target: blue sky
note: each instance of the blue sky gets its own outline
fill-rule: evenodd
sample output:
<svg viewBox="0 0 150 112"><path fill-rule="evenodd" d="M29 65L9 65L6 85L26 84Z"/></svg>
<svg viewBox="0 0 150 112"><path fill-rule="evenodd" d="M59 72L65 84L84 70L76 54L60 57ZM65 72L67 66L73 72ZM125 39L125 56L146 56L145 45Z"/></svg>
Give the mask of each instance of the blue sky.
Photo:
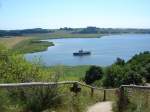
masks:
<svg viewBox="0 0 150 112"><path fill-rule="evenodd" d="M150 0L0 0L0 29L17 29L34 28L38 27L45 28L50 28L71 27L80 27L93 26L102 27L109 28L107 27L118 28L150 28Z"/></svg>

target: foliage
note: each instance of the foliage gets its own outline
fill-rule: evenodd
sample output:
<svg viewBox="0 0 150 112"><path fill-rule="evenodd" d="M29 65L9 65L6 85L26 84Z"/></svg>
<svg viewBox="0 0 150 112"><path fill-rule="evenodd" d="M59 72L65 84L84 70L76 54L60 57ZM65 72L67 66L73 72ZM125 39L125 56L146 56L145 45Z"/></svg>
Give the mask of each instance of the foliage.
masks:
<svg viewBox="0 0 150 112"><path fill-rule="evenodd" d="M94 83L98 85L96 86L100 86L101 85L105 87L118 87L123 84L129 85L130 84L134 84L138 85L143 84L147 82L150 82L150 52L145 52L138 54L134 56L133 57L133 58L126 62L122 59L121 58L117 58L116 62L110 66L104 68L104 75L101 76L103 77L98 79L99 76L92 74L94 75L88 75L93 73L89 73L90 69L88 71L85 76L85 82L89 84ZM96 83L93 81L97 80ZM87 80L88 79L90 80Z"/></svg>
<svg viewBox="0 0 150 112"><path fill-rule="evenodd" d="M24 88L18 89L11 89L4 93L0 95L0 97L7 96L2 100L0 102L1 105L0 108L4 110L9 110L9 106L14 107L16 105L18 105L20 107L21 111L26 111L39 112L45 110L45 109L54 107L54 105L59 104L61 101L62 100L58 97L57 86L56 84L55 86L39 88L34 88L22 89ZM33 63L33 64L26 61L23 57L23 56L13 52L11 52L3 47L4 46L0 46L0 82L3 83L10 83L15 82L13 83L20 82L27 82L42 81L42 75L46 73L45 72L39 64ZM3 102L5 99L5 103ZM14 106L10 106L13 104Z"/></svg>
<svg viewBox="0 0 150 112"><path fill-rule="evenodd" d="M86 70L86 74L84 80L86 83L86 84L90 84L97 80L101 79L103 75L103 71L101 67L95 66L91 66L87 72Z"/></svg>
<svg viewBox="0 0 150 112"><path fill-rule="evenodd" d="M0 36L20 36L25 34L29 34L40 33L49 33L53 31L47 29L35 28L36 29L31 29L17 30L0 30Z"/></svg>
<svg viewBox="0 0 150 112"><path fill-rule="evenodd" d="M98 28L94 27L88 27L86 28L85 28L79 32L77 33L90 34L98 33Z"/></svg>
<svg viewBox="0 0 150 112"><path fill-rule="evenodd" d="M39 65L34 65L33 67L33 64L29 63L23 58L22 57L21 55L17 55L16 53L11 54L13 53L6 52L8 53L2 55L1 53L0 70L1 68L0 75L1 77L0 82L27 82L39 80L37 79L40 77L41 73L40 73L41 71L39 67Z"/></svg>
<svg viewBox="0 0 150 112"><path fill-rule="evenodd" d="M123 59L119 58L117 58L115 64L118 65L123 65L121 66L125 65L125 61Z"/></svg>
<svg viewBox="0 0 150 112"><path fill-rule="evenodd" d="M123 82L122 78L124 74L124 70L121 66L117 65L113 65L111 66L107 68L106 67L105 74L102 80L103 84L103 86L108 87L116 87L120 86Z"/></svg>

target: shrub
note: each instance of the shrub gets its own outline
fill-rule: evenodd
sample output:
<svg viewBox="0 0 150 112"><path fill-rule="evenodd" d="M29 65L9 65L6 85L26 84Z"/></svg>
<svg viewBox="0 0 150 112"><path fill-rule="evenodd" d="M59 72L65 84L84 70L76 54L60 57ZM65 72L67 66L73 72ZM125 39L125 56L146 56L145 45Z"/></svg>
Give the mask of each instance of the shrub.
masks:
<svg viewBox="0 0 150 112"><path fill-rule="evenodd" d="M134 71L128 71L125 75L124 79L123 80L124 84L133 84L137 85L142 83L142 76L136 72Z"/></svg>
<svg viewBox="0 0 150 112"><path fill-rule="evenodd" d="M111 66L106 68L104 77L103 78L102 83L103 81L103 86L108 87L116 87L120 86L123 82L122 83L123 79L122 81L124 74L125 71L124 68L118 65L113 65Z"/></svg>
<svg viewBox="0 0 150 112"><path fill-rule="evenodd" d="M46 109L55 108L61 103L61 97L59 97L57 86L58 85L52 85L54 86L44 87L39 87L20 89L10 90L9 93L8 93L11 100L15 105L20 105L18 106L22 108L22 111L27 112L40 112L46 110Z"/></svg>
<svg viewBox="0 0 150 112"><path fill-rule="evenodd" d="M101 67L95 66L91 66L87 72L86 70L86 74L84 80L86 83L86 84L90 84L97 80L101 79L103 75L103 71Z"/></svg>

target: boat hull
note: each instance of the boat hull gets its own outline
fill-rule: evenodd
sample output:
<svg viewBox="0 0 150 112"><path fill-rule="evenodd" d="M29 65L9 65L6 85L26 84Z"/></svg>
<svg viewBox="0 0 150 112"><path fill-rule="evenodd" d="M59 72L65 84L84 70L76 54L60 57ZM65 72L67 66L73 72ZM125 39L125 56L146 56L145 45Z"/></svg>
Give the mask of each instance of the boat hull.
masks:
<svg viewBox="0 0 150 112"><path fill-rule="evenodd" d="M74 56L82 56L87 55L91 55L91 52L83 52L81 53L73 53Z"/></svg>

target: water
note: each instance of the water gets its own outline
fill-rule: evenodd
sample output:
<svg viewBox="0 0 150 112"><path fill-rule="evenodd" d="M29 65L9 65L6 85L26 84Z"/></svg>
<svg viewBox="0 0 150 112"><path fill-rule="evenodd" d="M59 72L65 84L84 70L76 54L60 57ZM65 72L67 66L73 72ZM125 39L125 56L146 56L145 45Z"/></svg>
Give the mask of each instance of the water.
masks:
<svg viewBox="0 0 150 112"><path fill-rule="evenodd" d="M33 60L36 57L40 58L44 64L48 66L53 65L61 64L66 65L72 65L70 66L79 65L99 65L104 66L111 65L116 59L118 57L125 59L126 61L136 54L145 51L150 51L150 34L137 34L133 35L129 34L131 35L116 35L106 36L99 38L80 38L60 39L50 39L46 41L50 41L54 42L55 46L49 47L47 51L41 52L36 53L26 54L26 58L29 60ZM73 52L76 52L81 49L91 51L92 54L90 56L86 56L78 57L73 56Z"/></svg>

